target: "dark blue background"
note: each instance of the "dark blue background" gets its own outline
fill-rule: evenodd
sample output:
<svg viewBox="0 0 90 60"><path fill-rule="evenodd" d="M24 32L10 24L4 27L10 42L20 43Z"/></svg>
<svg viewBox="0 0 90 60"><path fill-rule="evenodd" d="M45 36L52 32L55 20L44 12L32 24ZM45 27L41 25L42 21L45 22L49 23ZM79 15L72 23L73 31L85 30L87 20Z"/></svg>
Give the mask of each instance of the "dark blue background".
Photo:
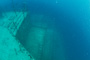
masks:
<svg viewBox="0 0 90 60"><path fill-rule="evenodd" d="M66 51L66 60L90 60L90 1L88 0L57 0L58 3L56 3L56 0L26 0L26 1L24 0L20 1L14 0L14 5L17 10L18 6L20 8L22 7L22 3L25 2L26 2L27 7L31 14L36 13L47 15L53 18L55 18L55 21L51 21L55 23L54 27L53 28L57 29L58 35L59 37L59 35L63 35L64 41L64 48ZM5 0L4 2L2 1L3 3L0 4L1 6L0 10L3 11L8 11L12 10L12 5L11 0ZM60 49L56 47L59 46L59 38L55 40L54 41L55 45L52 47L56 49L55 51L53 48L53 52L52 52L54 56L53 55L53 60L57 60L56 59L60 60L59 58L59 54L58 54L60 51ZM4 6L7 6L7 9L5 9L6 7ZM19 5L16 5L17 4Z"/></svg>

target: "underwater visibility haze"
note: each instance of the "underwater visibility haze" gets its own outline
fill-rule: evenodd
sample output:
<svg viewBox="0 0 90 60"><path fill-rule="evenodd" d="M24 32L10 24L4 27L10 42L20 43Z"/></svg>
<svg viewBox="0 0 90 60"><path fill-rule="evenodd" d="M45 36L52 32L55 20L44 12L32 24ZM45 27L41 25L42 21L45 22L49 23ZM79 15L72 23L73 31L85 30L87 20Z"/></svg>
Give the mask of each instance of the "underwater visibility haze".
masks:
<svg viewBox="0 0 90 60"><path fill-rule="evenodd" d="M17 31L16 36L15 36L25 48L31 54L35 60L90 60L90 0L0 0L0 21L2 21L1 19L3 16L3 12L8 12L12 11L17 12L17 11L19 12L21 11L26 12L28 13L25 19L20 26L20 27Z"/></svg>

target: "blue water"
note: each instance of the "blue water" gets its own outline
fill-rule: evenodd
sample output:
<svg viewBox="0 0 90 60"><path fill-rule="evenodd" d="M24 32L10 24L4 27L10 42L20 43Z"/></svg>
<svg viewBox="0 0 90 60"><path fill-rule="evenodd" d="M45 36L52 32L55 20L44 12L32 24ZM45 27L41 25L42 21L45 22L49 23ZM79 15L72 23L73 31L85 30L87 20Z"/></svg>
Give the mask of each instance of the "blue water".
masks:
<svg viewBox="0 0 90 60"><path fill-rule="evenodd" d="M58 34L57 35L58 37L54 40L53 41L54 45L52 51L53 59L51 60L60 60L60 47L59 49L60 41L59 37L61 34L64 42L65 43L63 43L65 51L65 57L66 55L65 59L68 60L90 60L90 1L88 0L27 0L25 1L27 6L27 7L31 14L35 13L38 14L36 13L41 14L43 14L51 17L52 19L55 18L55 20L53 21L48 22L48 23L52 22L50 23L54 22L54 26L53 24L52 28L57 30ZM3 11L8 11L12 10L11 4L12 6L12 4L10 0L7 0L3 2L2 0L3 3L0 4L3 9L3 10L1 9L2 11L5 10ZM15 5L17 6L16 8L18 8L18 7L21 8L21 5L24 0L22 1L17 1L15 0L14 3L15 4L17 3L19 6ZM8 9L3 8L7 5L10 7L7 7Z"/></svg>

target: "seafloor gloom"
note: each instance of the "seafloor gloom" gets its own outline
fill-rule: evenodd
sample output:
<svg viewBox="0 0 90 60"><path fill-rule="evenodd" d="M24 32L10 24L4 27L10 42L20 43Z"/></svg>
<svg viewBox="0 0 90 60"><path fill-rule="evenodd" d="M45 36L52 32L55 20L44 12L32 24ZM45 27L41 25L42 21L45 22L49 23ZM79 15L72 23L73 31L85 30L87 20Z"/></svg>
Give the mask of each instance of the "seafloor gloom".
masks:
<svg viewBox="0 0 90 60"><path fill-rule="evenodd" d="M0 60L90 60L90 1L86 0L79 1L77 0L56 0L19 0L21 1L13 0L7 0L3 1L0 1Z"/></svg>

